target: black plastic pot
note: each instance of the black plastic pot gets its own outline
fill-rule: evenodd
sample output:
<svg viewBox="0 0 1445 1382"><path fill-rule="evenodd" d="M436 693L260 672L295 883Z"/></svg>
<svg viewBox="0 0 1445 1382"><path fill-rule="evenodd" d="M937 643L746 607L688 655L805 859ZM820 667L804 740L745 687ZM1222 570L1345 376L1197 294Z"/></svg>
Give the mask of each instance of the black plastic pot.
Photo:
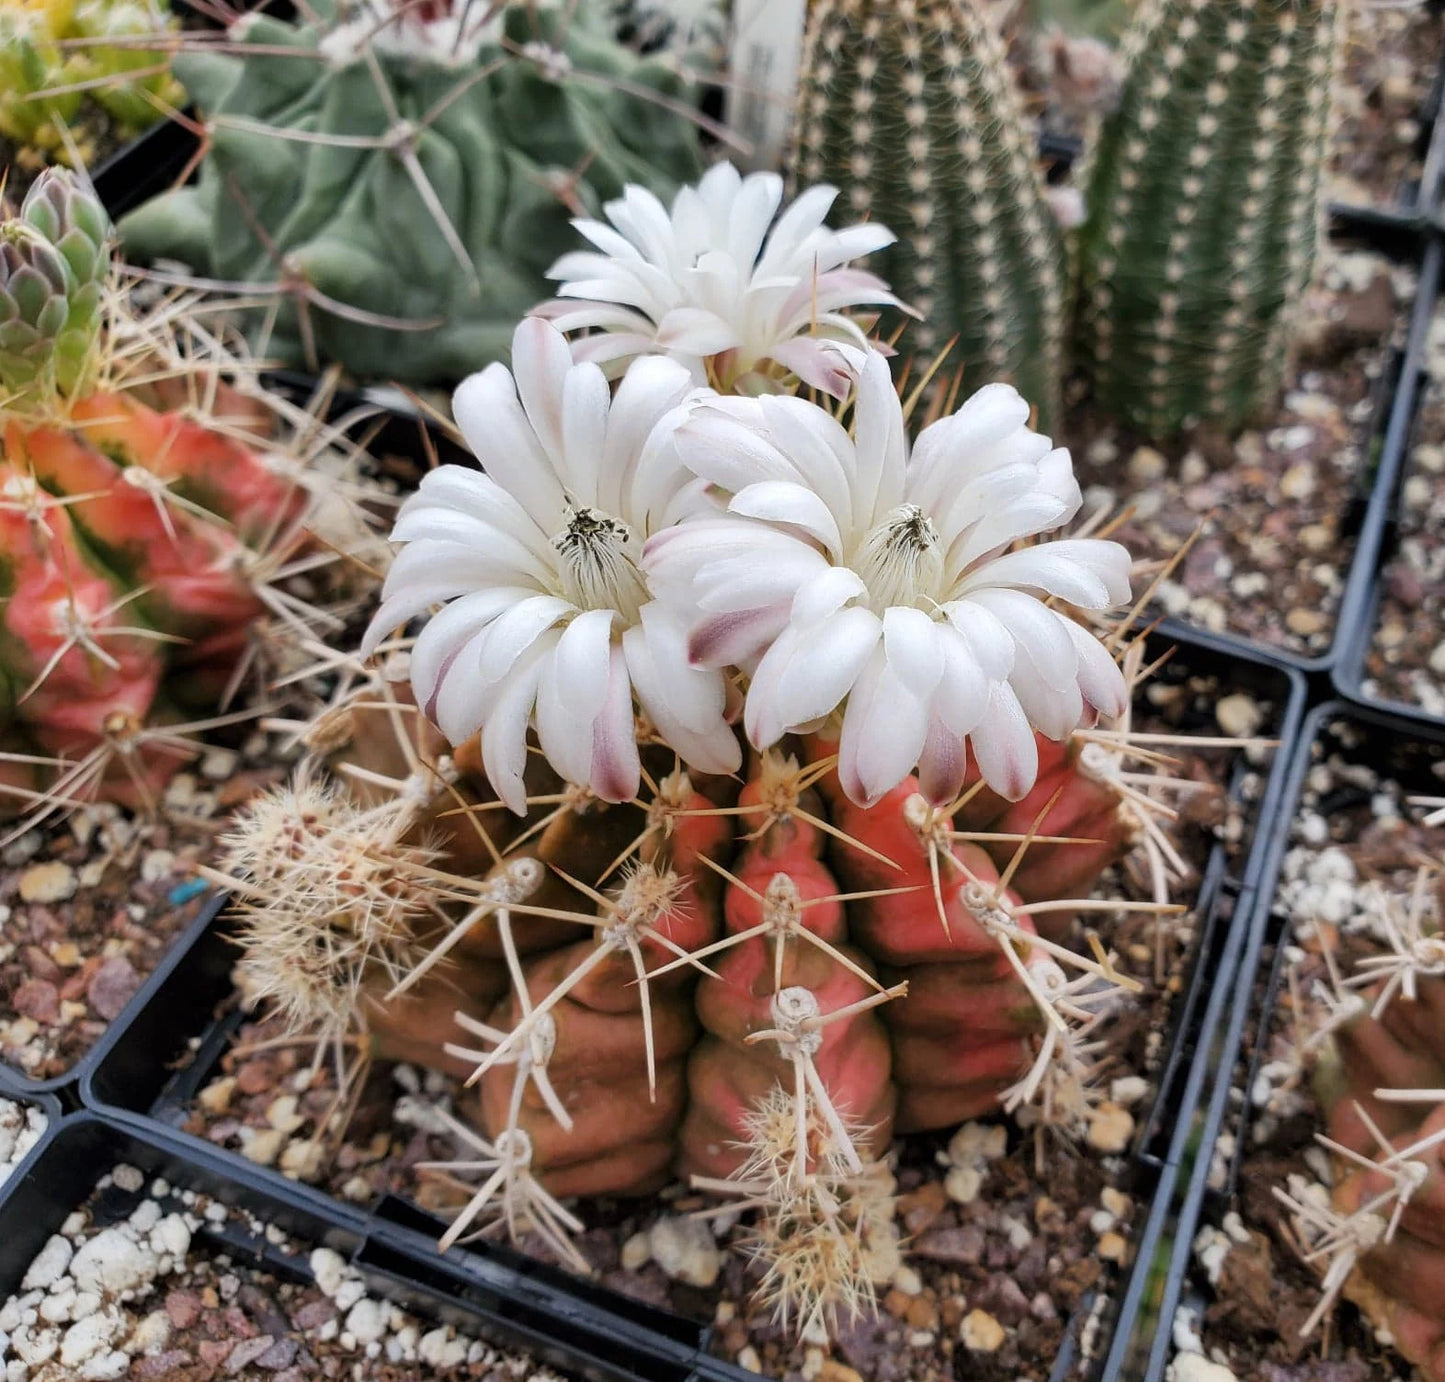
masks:
<svg viewBox="0 0 1445 1382"><path fill-rule="evenodd" d="M1202 1223L1218 1225L1234 1200L1248 1138L1250 1113L1247 1101L1235 1127L1235 1147L1220 1180L1214 1151L1231 1112L1231 1091L1254 1087L1264 1043L1258 1040L1247 1060L1242 1057L1247 1032L1266 1032L1284 974L1283 953L1289 938L1288 920L1275 914L1274 898L1309 769L1339 743L1336 729L1343 726L1357 742L1343 752L1348 760L1367 763L1422 794L1439 794L1442 780L1433 765L1445 764L1445 726L1423 726L1384 712L1333 700L1314 707L1303 724L1261 849L1254 901L1244 926L1243 948L1232 975L1221 978L1221 994L1228 990L1229 1018L1217 1032L1213 1050L1199 1054L1215 1074L1210 1097L1197 1110L1190 1130L1191 1161L1182 1180L1171 1255L1160 1276L1161 1330L1129 1378L1144 1382L1161 1382L1173 1353L1170 1326L1180 1302L1203 1296L1194 1280L1193 1241ZM1267 974L1261 971L1265 947L1273 947L1273 961Z"/></svg>
<svg viewBox="0 0 1445 1382"><path fill-rule="evenodd" d="M733 1382L747 1376L705 1355L705 1330L680 1339L645 1306L619 1301L509 1260L511 1254L474 1253L465 1267L411 1255L398 1234L370 1217L334 1204L321 1213L285 1181L256 1176L160 1137L121 1127L95 1114L78 1113L60 1124L0 1195L0 1299L15 1292L30 1262L73 1210L87 1200L99 1179L119 1163L129 1164L179 1190L202 1192L265 1225L275 1225L304 1249L323 1245L343 1255L366 1281L369 1293L393 1300L417 1314L456 1325L461 1331L522 1352L563 1372L567 1378L599 1382ZM305 1255L288 1251L236 1219L217 1224L205 1222L192 1237L192 1251L211 1252L249 1263L293 1281L313 1279ZM112 1186L97 1205L100 1211L124 1219L144 1192L128 1196Z"/></svg>
<svg viewBox="0 0 1445 1382"><path fill-rule="evenodd" d="M1356 560L1341 613L1340 655L1332 673L1337 694L1415 722L1445 726L1445 716L1434 716L1417 705L1365 690L1366 662L1375 639L1384 579L1398 547L1402 487L1408 474L1411 442L1426 382L1426 351L1431 325L1440 303L1442 268L1445 264L1445 239L1432 235L1422 269L1421 286L1387 437L1388 470L1383 460L1368 516L1361 532Z"/></svg>
<svg viewBox="0 0 1445 1382"><path fill-rule="evenodd" d="M1187 1152L1187 1132L1204 1091L1205 1068L1197 1054L1209 1048L1222 1014L1263 864L1259 844L1277 813L1288 753L1304 711L1305 685L1302 676L1243 649L1232 640L1171 626L1154 635L1155 652L1174 645L1179 651L1161 675L1217 674L1228 690L1246 691L1272 704L1271 721L1260 731L1281 740L1257 803L1255 843L1233 869L1222 845L1215 847L1203 872L1197 907L1197 949L1176 1007L1153 1106L1141 1124L1120 1187L1143 1204L1130 1274L1112 1295L1108 1319L1113 1345L1091 1371L1076 1372L1072 1350L1062 1353L1053 1376L1127 1379L1137 1337L1151 1337L1157 1322L1153 1264L1164 1244L1176 1183ZM319 1216L336 1207L349 1216L357 1212L315 1188L298 1185L179 1130L196 1095L212 1077L244 1016L234 1008L231 971L237 957L225 916L218 915L169 955L144 986L127 1023L111 1028L85 1073L81 1095L89 1108L145 1136L164 1139L248 1179L287 1185L288 1193ZM470 1256L453 1252L443 1259L433 1247L442 1223L403 1199L388 1196L371 1210L378 1235L450 1272L472 1270ZM1238 797L1247 770L1241 763L1228 787ZM572 1278L554 1274L574 1290L584 1289ZM678 1320L672 1327L685 1333L696 1328ZM548 1270L528 1262L525 1271Z"/></svg>

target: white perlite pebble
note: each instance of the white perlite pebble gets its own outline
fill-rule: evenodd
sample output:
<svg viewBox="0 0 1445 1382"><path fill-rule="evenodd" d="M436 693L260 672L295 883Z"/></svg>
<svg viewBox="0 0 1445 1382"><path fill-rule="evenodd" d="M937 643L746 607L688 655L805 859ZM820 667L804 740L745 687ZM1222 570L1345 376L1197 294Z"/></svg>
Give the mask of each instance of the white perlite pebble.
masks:
<svg viewBox="0 0 1445 1382"><path fill-rule="evenodd" d="M23 1106L11 1100L0 1099L0 1186L5 1182L43 1134L47 1125L46 1117L36 1108Z"/></svg>
<svg viewBox="0 0 1445 1382"><path fill-rule="evenodd" d="M366 1292L365 1282L358 1277L354 1277L342 1282L332 1296L338 1309L344 1312L348 1311L364 1297Z"/></svg>
<svg viewBox="0 0 1445 1382"><path fill-rule="evenodd" d="M1229 1368L1213 1362L1199 1354L1187 1353L1176 1357L1169 1369L1170 1382L1238 1382L1236 1376Z"/></svg>
<svg viewBox="0 0 1445 1382"><path fill-rule="evenodd" d="M21 1290L47 1289L53 1285L63 1276L70 1264L73 1251L70 1243L63 1237L56 1235L51 1237L33 1261L21 1283Z"/></svg>
<svg viewBox="0 0 1445 1382"><path fill-rule="evenodd" d="M74 1369L99 1352L104 1352L124 1329L124 1318L114 1307L107 1307L77 1321L65 1334L60 1350L60 1363Z"/></svg>
<svg viewBox="0 0 1445 1382"><path fill-rule="evenodd" d="M320 1248L312 1252L309 1259L309 1265L314 1276L317 1286L326 1296L334 1298L346 1278L346 1263L340 1255L330 1249Z"/></svg>
<svg viewBox="0 0 1445 1382"><path fill-rule="evenodd" d="M639 1232L630 1236L623 1244L620 1253L620 1264L624 1270L633 1271L640 1270L651 1258L652 1252L650 1238L646 1232Z"/></svg>
<svg viewBox="0 0 1445 1382"><path fill-rule="evenodd" d="M420 1339L417 1350L420 1360L440 1370L460 1366L467 1358L469 1341L449 1336L449 1331L443 1326L430 1332Z"/></svg>
<svg viewBox="0 0 1445 1382"><path fill-rule="evenodd" d="M690 1217L665 1217L652 1226L649 1237L652 1257L670 1278L701 1287L708 1287L714 1284L721 1270L722 1258L710 1228L703 1220Z"/></svg>
<svg viewBox="0 0 1445 1382"><path fill-rule="evenodd" d="M71 1275L82 1289L113 1295L149 1283L154 1277L157 1266L155 1254L128 1238L118 1229L108 1227L77 1251L71 1263Z"/></svg>
<svg viewBox="0 0 1445 1382"><path fill-rule="evenodd" d="M157 1309L145 1316L134 1329L126 1346L132 1352L149 1355L162 1351L169 1340L172 1332L172 1324L164 1309Z"/></svg>
<svg viewBox="0 0 1445 1382"><path fill-rule="evenodd" d="M144 1175L140 1170L132 1166L123 1164L116 1167L112 1175L112 1179L115 1186L124 1191L131 1193L139 1192L144 1184Z"/></svg>
<svg viewBox="0 0 1445 1382"><path fill-rule="evenodd" d="M346 1318L346 1330L362 1345L378 1342L385 1334L387 1326L387 1308L384 1304L368 1299L362 1299L353 1306Z"/></svg>
<svg viewBox="0 0 1445 1382"><path fill-rule="evenodd" d="M167 1254L176 1259L183 1258L189 1250L191 1239L191 1232L184 1220L179 1214L172 1213L159 1221L150 1232L149 1241L151 1249L158 1254Z"/></svg>

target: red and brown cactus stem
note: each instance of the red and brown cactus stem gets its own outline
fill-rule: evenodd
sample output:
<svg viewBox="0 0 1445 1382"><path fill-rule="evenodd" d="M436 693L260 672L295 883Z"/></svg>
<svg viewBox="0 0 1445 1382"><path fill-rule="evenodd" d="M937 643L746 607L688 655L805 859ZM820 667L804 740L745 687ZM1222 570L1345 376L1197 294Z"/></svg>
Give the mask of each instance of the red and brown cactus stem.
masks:
<svg viewBox="0 0 1445 1382"><path fill-rule="evenodd" d="M878 1156L891 1139L894 1103L887 1036L867 1002L883 992L866 957L849 944L846 898L822 859L830 828L822 802L795 760L772 751L756 758L738 804L747 843L726 878L723 939L697 956L714 970L697 985L697 1012L705 1031L690 1059L688 1073L691 1100L681 1136L680 1168L683 1174L715 1180L734 1174L747 1161L747 1117L777 1083L794 1093L798 1067L789 1040L759 1039L759 1034L784 1030L780 994L804 995L822 1021L807 1039L810 1089L802 1101L829 1108L863 1130L864 1143L848 1156ZM829 1016L853 1008L841 1021Z"/></svg>
<svg viewBox="0 0 1445 1382"><path fill-rule="evenodd" d="M617 827L599 831L570 811L558 815L539 836L535 852L508 855L502 870L534 858L546 871L536 893L515 906L498 907L485 920L482 950L495 943L513 976L512 989L484 1024L462 1023L491 1047L470 1053L473 1079L481 1082L482 1126L495 1143L512 1129L528 1137L528 1168L553 1195L643 1193L666 1182L675 1158L677 1132L686 1101L685 1061L697 1035L691 988L697 972L684 959L713 940L720 925L721 890L711 865L732 851L731 820L679 770L657 784L663 811L598 806L598 813ZM537 923L547 928L530 952L522 941ZM614 877L607 893L593 885ZM577 940L586 927L595 935Z"/></svg>
<svg viewBox="0 0 1445 1382"><path fill-rule="evenodd" d="M844 840L834 840L832 854L839 877L852 890L913 889L860 899L849 912L858 945L879 963L884 982L909 982L908 1000L882 1010L893 1040L895 1081L899 1088L899 1131L946 1127L996 1108L1001 1094L1029 1068L1029 1040L1042 1029L1040 1011L997 938L985 930L964 901L964 890L974 882L997 886L1000 874L981 847L949 839L950 820L922 799L915 779L907 779L871 808L849 802L832 770L819 779ZM825 761L831 745L817 740L809 748L816 761ZM1022 959L1026 966L1048 959L1040 950ZM897 866L880 864L879 854ZM848 839L868 845L867 853Z"/></svg>

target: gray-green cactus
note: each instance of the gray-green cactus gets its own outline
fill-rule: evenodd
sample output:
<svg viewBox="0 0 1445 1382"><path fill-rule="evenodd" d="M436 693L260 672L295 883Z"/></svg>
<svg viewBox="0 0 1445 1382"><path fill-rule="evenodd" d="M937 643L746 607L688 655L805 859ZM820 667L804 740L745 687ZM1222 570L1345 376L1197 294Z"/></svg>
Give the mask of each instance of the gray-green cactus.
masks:
<svg viewBox="0 0 1445 1382"><path fill-rule="evenodd" d="M1047 418L1055 413L1062 344L1063 260L1058 238L1030 147L1031 136L993 23L972 0L820 0L812 11L805 45L791 171L798 183L828 181L843 189L837 214L879 220L899 237L875 262L897 295L922 314L900 344L904 351L924 356L958 336L951 360L965 366L965 390L999 378L1013 381Z"/></svg>
<svg viewBox="0 0 1445 1382"><path fill-rule="evenodd" d="M1146 0L1124 40L1125 78L1118 109L1107 119L1086 188L1087 219L1080 232L1076 354L1098 400L1114 416L1161 438L1198 419L1241 425L1267 404L1281 385L1296 308L1309 284L1320 236L1322 175L1330 130L1331 98L1342 34L1343 0Z"/></svg>
<svg viewBox="0 0 1445 1382"><path fill-rule="evenodd" d="M314 22L291 24L254 14L232 27L235 51L180 53L174 64L208 122L209 146L198 185L174 191L132 212L119 226L126 251L142 260L177 259L207 278L252 286L269 304L253 314L256 344L267 356L297 363L338 362L356 375L439 382L458 378L505 353L517 319L549 293L543 271L576 240L568 220L636 181L666 196L701 167L696 127L680 110L689 92L674 63L639 57L617 42L589 6L481 5L469 31L470 5L401 6L386 0L357 5L313 0Z"/></svg>

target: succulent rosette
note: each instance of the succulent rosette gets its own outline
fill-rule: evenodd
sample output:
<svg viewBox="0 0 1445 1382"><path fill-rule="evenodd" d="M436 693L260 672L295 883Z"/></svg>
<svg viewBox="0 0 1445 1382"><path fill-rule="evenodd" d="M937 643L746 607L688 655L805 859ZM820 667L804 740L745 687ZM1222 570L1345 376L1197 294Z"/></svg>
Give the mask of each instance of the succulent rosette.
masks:
<svg viewBox="0 0 1445 1382"><path fill-rule="evenodd" d="M884 225L862 224L838 230L823 225L838 191L823 184L807 189L780 214L783 180L775 173L742 174L725 162L676 194L670 211L648 190L634 185L604 208L608 223L584 218L572 223L594 248L564 254L547 273L560 283L558 298L537 309L565 332L587 332L573 341L575 357L617 368L639 355L663 353L685 365L696 380L743 393L768 387L767 366L841 399L852 384L851 366L868 344L865 331L850 309L902 306L883 280L851 263L891 244L895 237Z"/></svg>
<svg viewBox="0 0 1445 1382"><path fill-rule="evenodd" d="M534 728L548 761L565 778L614 803L635 797L640 775L633 696L661 735L691 766L706 772L732 772L740 765L739 744L724 718L725 684L721 671L689 665L684 627L676 612L652 600L638 565L644 542L695 505L699 481L666 459L670 419L695 386L686 368L662 357L635 361L613 395L598 365L576 362L558 329L532 317L514 333L512 370L496 363L462 383L453 399L456 419L486 473L446 465L430 473L399 513L392 540L402 544L363 648L368 656L392 630L440 603L412 650L412 681L419 703L454 744L480 731L483 762L492 786L513 810L524 812L528 729Z"/></svg>
<svg viewBox="0 0 1445 1382"><path fill-rule="evenodd" d="M861 805L876 802L917 768L923 792L940 803L955 797L966 779L968 744L988 785L1014 800L1030 790L1038 771L1035 731L1060 740L1092 716L1121 714L1127 701L1124 677L1099 640L1049 601L1100 611L1128 600L1130 557L1121 545L1093 538L1030 543L1070 521L1082 504L1069 453L1028 428L1029 405L1010 385L991 384L921 433L910 454L902 406L884 358L872 352L860 372L849 431L830 412L795 396L696 400L668 442L691 471L725 495L725 513L677 525L650 538L642 561L656 592L689 622L689 652L695 666L742 666L752 673L743 722L756 747L812 727L842 707L839 773L846 794Z"/></svg>

